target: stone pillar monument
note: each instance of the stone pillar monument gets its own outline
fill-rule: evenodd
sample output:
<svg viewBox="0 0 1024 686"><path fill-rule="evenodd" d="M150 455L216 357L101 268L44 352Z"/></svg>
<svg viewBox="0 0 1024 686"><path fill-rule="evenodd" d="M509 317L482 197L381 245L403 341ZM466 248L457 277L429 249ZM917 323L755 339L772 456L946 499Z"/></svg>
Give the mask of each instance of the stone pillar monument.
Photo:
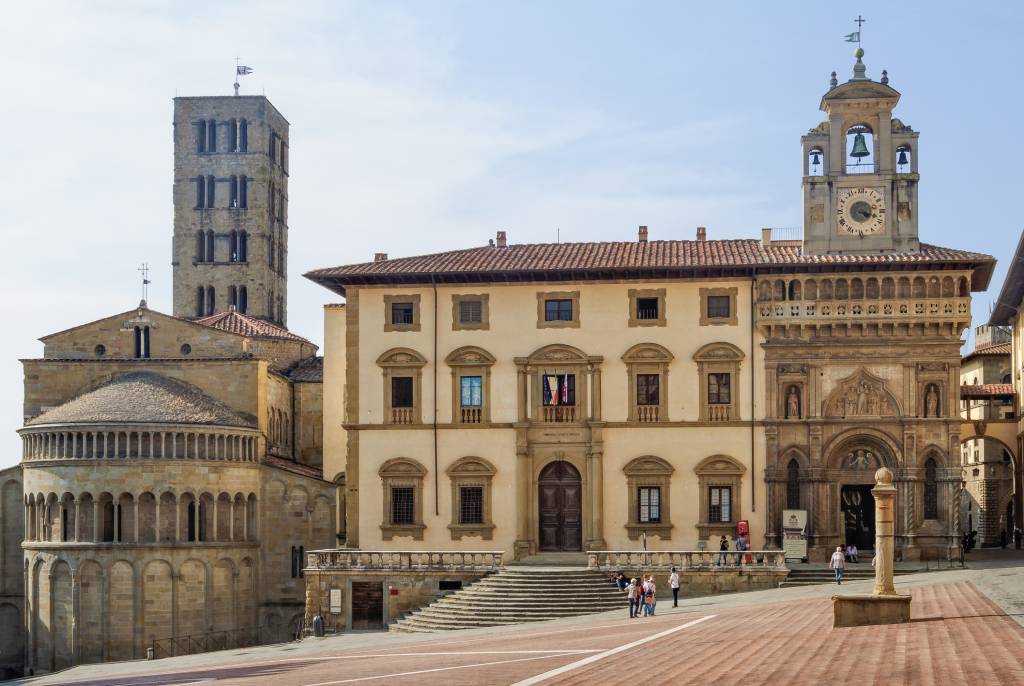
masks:
<svg viewBox="0 0 1024 686"><path fill-rule="evenodd" d="M874 593L838 596L833 596L834 627L845 627L909 622L911 596L897 594L894 585L895 500L897 490L893 483L893 473L884 467L875 472L876 487L871 491L875 499L875 521L876 533L874 565L875 569Z"/></svg>

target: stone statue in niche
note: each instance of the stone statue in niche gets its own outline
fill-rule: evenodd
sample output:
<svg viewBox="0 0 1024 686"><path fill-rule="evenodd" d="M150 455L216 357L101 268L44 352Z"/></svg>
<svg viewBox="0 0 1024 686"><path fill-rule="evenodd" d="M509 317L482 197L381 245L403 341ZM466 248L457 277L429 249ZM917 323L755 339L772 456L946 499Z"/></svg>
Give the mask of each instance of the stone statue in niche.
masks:
<svg viewBox="0 0 1024 686"><path fill-rule="evenodd" d="M797 386L793 385L790 386L786 401L786 409L785 418L790 419L801 419L801 411L800 392Z"/></svg>
<svg viewBox="0 0 1024 686"><path fill-rule="evenodd" d="M938 417L938 394L934 384L929 384L926 394L925 405L925 417Z"/></svg>

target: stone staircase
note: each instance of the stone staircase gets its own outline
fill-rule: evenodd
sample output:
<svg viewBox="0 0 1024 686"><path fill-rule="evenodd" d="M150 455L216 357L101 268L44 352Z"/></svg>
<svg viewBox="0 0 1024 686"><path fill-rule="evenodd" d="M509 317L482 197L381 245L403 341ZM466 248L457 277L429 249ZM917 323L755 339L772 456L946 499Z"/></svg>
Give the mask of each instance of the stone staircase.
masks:
<svg viewBox="0 0 1024 686"><path fill-rule="evenodd" d="M608 573L580 568L534 567L517 566L507 568L450 594L391 623L389 630L403 632L428 632L505 625L575 616L627 608L627 599L608 579Z"/></svg>
<svg viewBox="0 0 1024 686"><path fill-rule="evenodd" d="M784 587L803 586L828 583L835 584L834 571L825 567L803 567L797 566L790 569L789 573L785 580L779 584L780 588ZM875 575L874 569L868 564L861 563L856 565L848 564L844 571L843 578L844 582L873 579ZM896 568L894 575L902 575L916 572L916 569L902 569Z"/></svg>

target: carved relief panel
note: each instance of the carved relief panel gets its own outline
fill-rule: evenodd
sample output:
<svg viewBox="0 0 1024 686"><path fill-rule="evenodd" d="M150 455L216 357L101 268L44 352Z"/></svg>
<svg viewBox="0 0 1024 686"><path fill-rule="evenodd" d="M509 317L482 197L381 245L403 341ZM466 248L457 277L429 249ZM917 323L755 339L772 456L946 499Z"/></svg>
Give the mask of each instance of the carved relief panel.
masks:
<svg viewBox="0 0 1024 686"><path fill-rule="evenodd" d="M825 402L823 415L827 417L892 417L901 415L898 399L887 389L884 381L862 368L840 382L839 386L829 396Z"/></svg>

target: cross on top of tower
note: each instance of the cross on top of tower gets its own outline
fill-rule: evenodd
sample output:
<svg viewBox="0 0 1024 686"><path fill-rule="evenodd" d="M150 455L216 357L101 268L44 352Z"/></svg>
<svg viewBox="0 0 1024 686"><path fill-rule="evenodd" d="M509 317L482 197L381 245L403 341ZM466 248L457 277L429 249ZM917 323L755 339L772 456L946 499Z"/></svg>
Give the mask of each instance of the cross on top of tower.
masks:
<svg viewBox="0 0 1024 686"><path fill-rule="evenodd" d="M149 270L148 263L142 263L140 267L136 270L142 275L142 282L141 286L142 290L142 298L140 304L141 307L145 307L148 297L148 286L151 282L148 278Z"/></svg>

